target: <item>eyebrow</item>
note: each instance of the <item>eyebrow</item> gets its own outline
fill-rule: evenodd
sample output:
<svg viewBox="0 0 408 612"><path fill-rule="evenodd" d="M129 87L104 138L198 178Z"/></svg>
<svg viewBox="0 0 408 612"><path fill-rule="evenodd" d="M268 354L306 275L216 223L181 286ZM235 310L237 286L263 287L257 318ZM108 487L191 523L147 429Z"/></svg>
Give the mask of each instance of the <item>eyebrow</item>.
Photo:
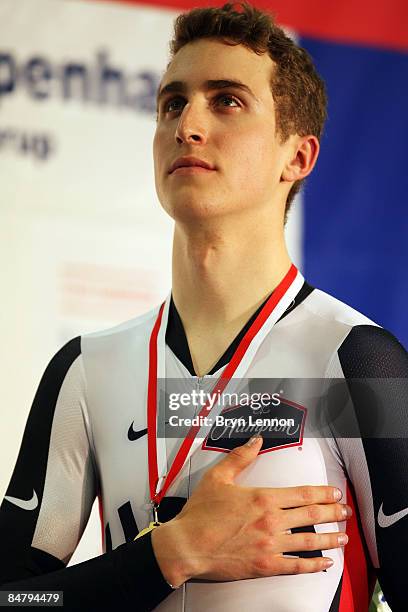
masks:
<svg viewBox="0 0 408 612"><path fill-rule="evenodd" d="M210 91L231 88L237 89L245 92L258 101L258 100L250 88L239 80L221 79L216 80L209 80L205 81L203 87L205 91ZM186 82L180 81L171 81L158 90L156 101L157 106L164 95L171 93L178 93L185 94L188 88Z"/></svg>

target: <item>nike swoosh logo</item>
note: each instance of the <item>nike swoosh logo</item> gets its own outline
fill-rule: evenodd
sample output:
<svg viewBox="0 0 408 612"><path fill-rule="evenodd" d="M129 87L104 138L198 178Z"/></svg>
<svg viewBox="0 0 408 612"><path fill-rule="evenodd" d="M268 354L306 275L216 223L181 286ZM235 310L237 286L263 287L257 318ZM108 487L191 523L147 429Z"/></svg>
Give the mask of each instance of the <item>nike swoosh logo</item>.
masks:
<svg viewBox="0 0 408 612"><path fill-rule="evenodd" d="M5 499L11 503L25 510L34 510L38 505L38 498L36 493L34 489L33 491L33 495L31 499L27 500L25 500L18 498L10 496L5 496L4 500Z"/></svg>
<svg viewBox="0 0 408 612"><path fill-rule="evenodd" d="M137 431L136 432L133 428L133 421L129 428L128 433L128 438L130 441L134 441L138 439L147 434L147 428Z"/></svg>
<svg viewBox="0 0 408 612"><path fill-rule="evenodd" d="M385 515L383 511L383 502L379 508L378 517L378 525L383 528L386 528L394 524L403 518L408 515L408 507L400 511L390 515Z"/></svg>

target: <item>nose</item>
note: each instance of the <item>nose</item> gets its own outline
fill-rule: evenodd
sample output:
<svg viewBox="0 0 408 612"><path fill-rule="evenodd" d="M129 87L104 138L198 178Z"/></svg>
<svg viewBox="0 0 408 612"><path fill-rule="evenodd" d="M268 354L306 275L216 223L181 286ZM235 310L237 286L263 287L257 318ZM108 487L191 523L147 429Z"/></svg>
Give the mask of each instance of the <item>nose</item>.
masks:
<svg viewBox="0 0 408 612"><path fill-rule="evenodd" d="M199 107L198 103L187 102L180 115L176 130L175 136L177 144L205 144L208 137L208 130L205 124L204 112Z"/></svg>

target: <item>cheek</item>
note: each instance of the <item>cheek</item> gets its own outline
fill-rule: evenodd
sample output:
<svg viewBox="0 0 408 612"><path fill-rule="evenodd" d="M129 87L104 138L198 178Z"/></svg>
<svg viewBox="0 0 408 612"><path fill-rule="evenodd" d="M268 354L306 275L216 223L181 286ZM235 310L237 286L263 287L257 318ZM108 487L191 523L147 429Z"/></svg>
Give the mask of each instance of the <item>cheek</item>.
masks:
<svg viewBox="0 0 408 612"><path fill-rule="evenodd" d="M153 141L153 156L155 172L157 171L159 165L160 155L160 135L157 130L156 130Z"/></svg>
<svg viewBox="0 0 408 612"><path fill-rule="evenodd" d="M155 162L158 166L162 165L164 160L166 159L166 153L168 155L169 148L172 142L173 138L173 131L169 128L164 128L163 126L157 125L153 140L153 151Z"/></svg>
<svg viewBox="0 0 408 612"><path fill-rule="evenodd" d="M260 191L264 188L269 189L271 184L276 180L279 172L278 167L276 151L274 147L274 138L266 131L259 130L249 132L244 136L238 136L231 148L231 162L233 163L235 179L245 191L253 190Z"/></svg>
<svg viewBox="0 0 408 612"><path fill-rule="evenodd" d="M153 158L154 174L154 178L156 190L158 193L159 187L159 178L158 155L156 138L155 136L153 143Z"/></svg>
<svg viewBox="0 0 408 612"><path fill-rule="evenodd" d="M153 143L153 154L154 170L156 189L159 191L162 183L165 170L168 163L169 163L168 152L166 156L166 152L169 148L168 144L166 140L166 136L161 129L157 129L154 136Z"/></svg>

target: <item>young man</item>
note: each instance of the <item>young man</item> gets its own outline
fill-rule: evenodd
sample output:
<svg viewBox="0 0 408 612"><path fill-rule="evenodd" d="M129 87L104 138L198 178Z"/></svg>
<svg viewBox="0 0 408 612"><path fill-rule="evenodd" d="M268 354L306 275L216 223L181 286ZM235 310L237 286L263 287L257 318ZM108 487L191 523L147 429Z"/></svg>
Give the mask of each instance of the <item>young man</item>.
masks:
<svg viewBox="0 0 408 612"><path fill-rule="evenodd" d="M339 485L350 504L359 508L347 529L354 535L344 554L336 550L334 567L325 574L266 578L261 581L226 585L188 584L184 592L188 603L197 609L231 610L245 600L260 610L363 610L368 608L374 567L393 611L405 608L406 597L403 574L396 560L396 541L408 543L408 475L403 466L408 458L406 402L408 395L408 354L393 336L348 306L306 284L289 260L284 237L284 221L295 191L315 166L326 110L325 90L307 54L270 24L266 16L248 8L236 14L228 4L222 9L199 10L177 20L171 58L158 95L158 114L154 148L156 187L162 206L175 219L172 300L167 302L156 324L172 329L170 346L178 358L173 376L224 377L235 375L250 378L343 380L351 395L347 426L339 428L344 435L304 439L301 447L278 448L271 439L264 442L265 451L243 483L273 486L312 483ZM231 448L230 443L214 444L211 434L190 461L190 487L194 487L196 470L213 463L214 452ZM392 440L384 439L384 431L364 435L371 421L385 422L391 413L396 421L385 428L394 434ZM369 385L363 382L398 378L398 385L385 380ZM314 418L310 407L305 422Z"/></svg>
<svg viewBox="0 0 408 612"><path fill-rule="evenodd" d="M358 426L367 398L354 387L351 379L407 378L408 357L395 338L352 309L308 285L290 261L284 241L284 220L293 196L316 162L325 115L325 90L308 56L262 13L246 6L237 12L227 5L220 9L199 9L180 17L176 23L171 60L158 91L158 113L154 149L156 187L162 206L175 219L172 292L161 307L114 329L73 340L54 358L37 394L34 421L42 401L49 406L35 452L41 453L29 484L36 482L43 502L31 519L18 518L14 507L19 485L27 484L27 461L33 458L26 435L2 509L2 539L14 561L3 572L12 588L22 588L31 581L9 582L33 574L53 573L33 578L30 588L73 584L72 592L100 579L104 598L114 588L139 599L133 604L140 609L209 611L244 609L264 610L359 611L367 609L371 591L370 558L394 611L402 610L405 600L403 582L404 566L396 564L396 547L407 541L407 474L399 468L408 455L406 440L301 436L312 414L291 397L285 406L300 418L300 434L285 443L266 436L259 457L260 441L236 449L236 439L216 436L213 428L194 426L183 440L158 435L169 414L160 401L161 384L175 378L188 392L204 392L209 398L228 389L240 379L338 379L350 381L353 414ZM300 509L299 495L284 490L285 499L279 498L278 488L306 485L335 485L358 511L349 521L351 540L344 552L333 535L322 535L319 523L330 523L328 530L341 535L345 516L319 503ZM63 570L82 532L95 495L99 494L106 556ZM158 582L149 598L140 575L132 575L131 564L143 546L150 564L153 552L163 575L177 590ZM369 399L396 416L404 432L408 423L402 407L407 396L405 384L377 391ZM323 559L328 551L333 567L308 566L307 554ZM164 523L132 542L134 535L156 519ZM206 405L188 407L190 417L211 414ZM18 525L18 544L4 530ZM307 533L295 533L309 523L315 526ZM303 571L303 575L275 575Z"/></svg>

